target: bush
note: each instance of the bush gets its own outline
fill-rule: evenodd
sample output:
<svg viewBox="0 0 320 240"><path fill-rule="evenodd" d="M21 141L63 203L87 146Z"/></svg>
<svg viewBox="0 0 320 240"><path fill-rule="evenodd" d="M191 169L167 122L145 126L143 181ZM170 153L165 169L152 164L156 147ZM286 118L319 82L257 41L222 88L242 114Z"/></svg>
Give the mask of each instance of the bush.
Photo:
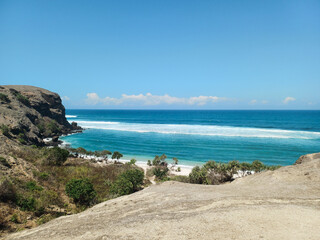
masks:
<svg viewBox="0 0 320 240"><path fill-rule="evenodd" d="M204 168L200 168L199 166L195 166L197 167L194 167L189 175L190 183L202 184L206 183L206 178L207 170Z"/></svg>
<svg viewBox="0 0 320 240"><path fill-rule="evenodd" d="M119 195L119 196L126 195L132 193L133 193L133 185L131 181L123 176L119 176L116 181L111 185L110 189L110 193L112 194Z"/></svg>
<svg viewBox="0 0 320 240"><path fill-rule="evenodd" d="M164 180L168 175L168 173L169 169L165 166L157 166L153 168L153 173L159 181L160 180Z"/></svg>
<svg viewBox="0 0 320 240"><path fill-rule="evenodd" d="M3 134L4 135L8 137L10 136L10 131L9 127L5 125L1 125L1 127L0 128Z"/></svg>
<svg viewBox="0 0 320 240"><path fill-rule="evenodd" d="M123 177L127 179L132 183L133 187L133 191L135 191L139 190L139 187L143 184L144 176L144 172L142 170L136 169L130 169L120 175L120 177Z"/></svg>
<svg viewBox="0 0 320 240"><path fill-rule="evenodd" d="M188 176L178 175L177 176L173 176L169 179L172 181L175 181L187 183L190 183L190 180Z"/></svg>
<svg viewBox="0 0 320 240"><path fill-rule="evenodd" d="M6 167L11 168L11 166L5 158L1 157L0 158L0 164L1 164Z"/></svg>
<svg viewBox="0 0 320 240"><path fill-rule="evenodd" d="M135 159L131 159L129 163L131 165L136 165L134 164L138 161Z"/></svg>
<svg viewBox="0 0 320 240"><path fill-rule="evenodd" d="M256 160L254 161L253 161L251 165L251 169L256 172L260 172L266 169L266 166L260 161Z"/></svg>
<svg viewBox="0 0 320 240"><path fill-rule="evenodd" d="M39 173L39 176L38 176L40 180L44 180L45 181L49 179L49 174L45 172L43 172Z"/></svg>
<svg viewBox="0 0 320 240"><path fill-rule="evenodd" d="M52 165L61 166L67 159L69 155L69 153L66 149L62 149L58 147L53 147L55 148L46 149L47 155L47 163L48 165Z"/></svg>
<svg viewBox="0 0 320 240"><path fill-rule="evenodd" d="M167 164L166 160L167 156L164 154L160 155L162 156L155 156L154 160L152 161L152 165L155 166L167 166Z"/></svg>
<svg viewBox="0 0 320 240"><path fill-rule="evenodd" d="M143 183L144 177L144 173L142 170L136 169L130 169L119 175L116 181L112 184L111 185L110 189L110 193L118 195L124 195L132 193L139 190L140 187Z"/></svg>
<svg viewBox="0 0 320 240"><path fill-rule="evenodd" d="M10 101L7 95L5 94L0 93L0 100L4 102L10 102Z"/></svg>
<svg viewBox="0 0 320 240"><path fill-rule="evenodd" d="M49 132L53 133L57 133L61 130L60 129L58 125L55 120L50 121L48 124L47 122L46 129L50 131Z"/></svg>
<svg viewBox="0 0 320 240"><path fill-rule="evenodd" d="M42 187L37 185L36 182L32 181L30 181L26 183L26 188L31 191L42 191L43 189Z"/></svg>
<svg viewBox="0 0 320 240"><path fill-rule="evenodd" d="M36 209L36 199L35 201L34 197L27 197L19 196L18 199L17 204L21 209L23 211L35 211Z"/></svg>
<svg viewBox="0 0 320 240"><path fill-rule="evenodd" d="M17 214L15 213L11 216L10 221L14 223L19 223L19 219Z"/></svg>
<svg viewBox="0 0 320 240"><path fill-rule="evenodd" d="M82 178L84 179L71 179L66 185L66 192L69 197L73 199L73 201L77 204L84 205L88 206L93 201L97 194L93 187L92 183L86 178Z"/></svg>
<svg viewBox="0 0 320 240"><path fill-rule="evenodd" d="M30 105L30 103L29 99L21 94L22 93L17 93L16 96L18 100L19 101L25 105L28 106Z"/></svg>
<svg viewBox="0 0 320 240"><path fill-rule="evenodd" d="M117 159L118 160L122 157L124 156L120 153L121 152L115 151L112 155L112 159Z"/></svg>
<svg viewBox="0 0 320 240"><path fill-rule="evenodd" d="M6 179L0 183L0 200L3 202L11 202L9 201L15 202L17 197L15 188L11 182L7 179Z"/></svg>

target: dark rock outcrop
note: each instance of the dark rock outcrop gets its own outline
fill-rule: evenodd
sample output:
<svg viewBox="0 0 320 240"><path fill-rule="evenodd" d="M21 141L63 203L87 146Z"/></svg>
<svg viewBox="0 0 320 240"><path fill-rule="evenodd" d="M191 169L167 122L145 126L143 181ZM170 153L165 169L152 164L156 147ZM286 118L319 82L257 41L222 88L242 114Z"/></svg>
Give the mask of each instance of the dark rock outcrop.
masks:
<svg viewBox="0 0 320 240"><path fill-rule="evenodd" d="M0 86L0 125L3 134L5 134L10 138L15 140L23 144L29 144L44 145L43 138L54 137L70 133L74 130L79 130L79 127L70 124L65 117L65 109L58 94L49 91L38 87L18 85L6 85L4 86Z"/></svg>

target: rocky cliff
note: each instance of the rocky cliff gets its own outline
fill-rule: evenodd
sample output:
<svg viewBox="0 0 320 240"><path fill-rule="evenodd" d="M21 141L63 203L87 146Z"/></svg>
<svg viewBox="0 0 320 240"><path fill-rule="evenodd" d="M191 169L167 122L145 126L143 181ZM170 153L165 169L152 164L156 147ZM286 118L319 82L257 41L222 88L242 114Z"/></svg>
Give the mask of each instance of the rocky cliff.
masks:
<svg viewBox="0 0 320 240"><path fill-rule="evenodd" d="M66 119L65 114L65 109L58 94L37 87L17 85L8 85L4 86L0 86L0 125L3 135L9 138L24 144L44 145L43 139L49 137L53 137L69 133L74 129L78 129L75 125L71 125Z"/></svg>

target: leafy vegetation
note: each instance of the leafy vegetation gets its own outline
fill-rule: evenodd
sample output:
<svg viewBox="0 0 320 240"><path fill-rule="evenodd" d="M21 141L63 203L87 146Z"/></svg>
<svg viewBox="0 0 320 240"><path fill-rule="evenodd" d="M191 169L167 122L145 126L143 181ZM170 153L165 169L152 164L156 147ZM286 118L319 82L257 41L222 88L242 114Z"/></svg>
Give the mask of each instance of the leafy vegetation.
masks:
<svg viewBox="0 0 320 240"><path fill-rule="evenodd" d="M16 200L16 190L14 186L10 180L6 179L5 179L0 182L0 201L5 202L15 202Z"/></svg>
<svg viewBox="0 0 320 240"><path fill-rule="evenodd" d="M4 135L8 137L10 137L10 131L9 127L3 124L0 126L0 128L3 134Z"/></svg>
<svg viewBox="0 0 320 240"><path fill-rule="evenodd" d="M22 93L17 92L15 95L18 101L19 101L25 105L28 106L30 105L30 102L28 98L21 94Z"/></svg>
<svg viewBox="0 0 320 240"><path fill-rule="evenodd" d="M96 196L97 194L91 182L86 178L82 178L84 179L71 179L66 185L66 192L68 196L72 198L75 203L82 205L89 206L92 202Z"/></svg>
<svg viewBox="0 0 320 240"><path fill-rule="evenodd" d="M0 158L0 164L1 164L6 167L9 168L11 168L11 166L5 158L1 157Z"/></svg>
<svg viewBox="0 0 320 240"><path fill-rule="evenodd" d="M260 172L266 170L275 170L281 166L268 166L257 160L250 163L245 162L241 163L238 161L231 161L227 163L217 163L214 161L209 161L200 168L199 166L194 167L189 175L189 182L199 184L218 184L229 181L232 181L234 174L238 174L242 175L251 174L253 170L253 172Z"/></svg>
<svg viewBox="0 0 320 240"><path fill-rule="evenodd" d="M45 137L49 137L60 132L61 130L60 126L59 125L55 120L50 120L52 121L41 121L36 125L38 128L40 133Z"/></svg>
<svg viewBox="0 0 320 240"><path fill-rule="evenodd" d="M110 192L116 195L120 195L120 196L132 193L139 190L141 186L143 183L144 177L144 173L142 170L136 169L130 169L119 175L116 181L111 185Z"/></svg>
<svg viewBox="0 0 320 240"><path fill-rule="evenodd" d="M7 95L2 93L0 93L0 100L7 103L10 102L10 101Z"/></svg>
<svg viewBox="0 0 320 240"><path fill-rule="evenodd" d="M36 202L35 198L30 196L30 197L19 196L17 203L17 204L21 209L23 211L35 211L36 209Z"/></svg>
<svg viewBox="0 0 320 240"><path fill-rule="evenodd" d="M118 160L122 157L124 156L120 153L121 152L116 151L114 153L113 151L112 158L113 159L117 159Z"/></svg>
<svg viewBox="0 0 320 240"><path fill-rule="evenodd" d="M53 165L60 166L66 161L69 155L69 151L68 150L57 147L53 147L55 148L46 149L47 159L46 157L45 163L49 165Z"/></svg>

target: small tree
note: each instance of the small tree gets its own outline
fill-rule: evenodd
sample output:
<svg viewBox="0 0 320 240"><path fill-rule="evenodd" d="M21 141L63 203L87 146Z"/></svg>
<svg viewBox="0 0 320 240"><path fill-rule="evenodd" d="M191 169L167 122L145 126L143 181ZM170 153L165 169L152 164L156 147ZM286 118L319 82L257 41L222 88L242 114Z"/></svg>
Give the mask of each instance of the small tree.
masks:
<svg viewBox="0 0 320 240"><path fill-rule="evenodd" d="M133 159L130 160L129 164L132 165L136 165L134 164L138 161L137 160L133 158Z"/></svg>
<svg viewBox="0 0 320 240"><path fill-rule="evenodd" d="M139 190L140 187L143 183L144 176L144 172L142 170L136 169L130 169L119 175L116 181L111 185L110 189L110 193L122 196L122 195L126 195L134 192Z"/></svg>
<svg viewBox="0 0 320 240"><path fill-rule="evenodd" d="M194 167L189 175L190 183L202 184L206 183L206 181L207 169L205 167L199 168L201 167L197 166L195 167Z"/></svg>
<svg viewBox="0 0 320 240"><path fill-rule="evenodd" d="M61 166L67 159L69 155L69 151L65 150L67 149L62 149L58 147L54 147L54 148L47 149L47 164L50 165L54 165Z"/></svg>
<svg viewBox="0 0 320 240"><path fill-rule="evenodd" d="M66 189L65 189L68 196L73 199L73 201L77 204L84 205L88 206L93 201L97 194L91 182L87 178L83 178L81 179L71 179L66 185Z"/></svg>
<svg viewBox="0 0 320 240"><path fill-rule="evenodd" d="M167 166L167 164L166 160L167 156L164 154L163 154L160 156L156 155L153 161L152 160L152 165L155 166Z"/></svg>
<svg viewBox="0 0 320 240"><path fill-rule="evenodd" d="M252 170L256 172L261 172L261 171L266 169L266 167L261 161L257 160L255 160L254 162L253 160L251 167L252 165Z"/></svg>
<svg viewBox="0 0 320 240"><path fill-rule="evenodd" d="M10 130L9 127L3 124L3 125L0 126L0 128L3 134L4 135L8 137L10 136L10 132L9 134Z"/></svg>
<svg viewBox="0 0 320 240"><path fill-rule="evenodd" d="M115 151L112 155L112 159L117 159L118 160L122 157L124 156L120 153L121 152Z"/></svg>
<svg viewBox="0 0 320 240"><path fill-rule="evenodd" d="M173 165L177 165L178 163L178 159L175 157L173 157Z"/></svg>
<svg viewBox="0 0 320 240"><path fill-rule="evenodd" d="M10 102L10 101L7 95L5 94L0 93L0 100L7 103Z"/></svg>
<svg viewBox="0 0 320 240"><path fill-rule="evenodd" d="M169 169L165 166L157 166L153 168L153 173L159 181L160 180L164 180L168 175Z"/></svg>
<svg viewBox="0 0 320 240"><path fill-rule="evenodd" d="M116 181L112 184L109 191L113 194L118 195L120 196L129 194L133 192L133 185L131 181L130 181L126 178L122 176L120 177L118 177Z"/></svg>
<svg viewBox="0 0 320 240"><path fill-rule="evenodd" d="M121 177L123 177L127 179L132 183L133 187L133 191L137 191L139 188L143 183L144 176L144 172L142 170L136 169L130 169L121 174Z"/></svg>

